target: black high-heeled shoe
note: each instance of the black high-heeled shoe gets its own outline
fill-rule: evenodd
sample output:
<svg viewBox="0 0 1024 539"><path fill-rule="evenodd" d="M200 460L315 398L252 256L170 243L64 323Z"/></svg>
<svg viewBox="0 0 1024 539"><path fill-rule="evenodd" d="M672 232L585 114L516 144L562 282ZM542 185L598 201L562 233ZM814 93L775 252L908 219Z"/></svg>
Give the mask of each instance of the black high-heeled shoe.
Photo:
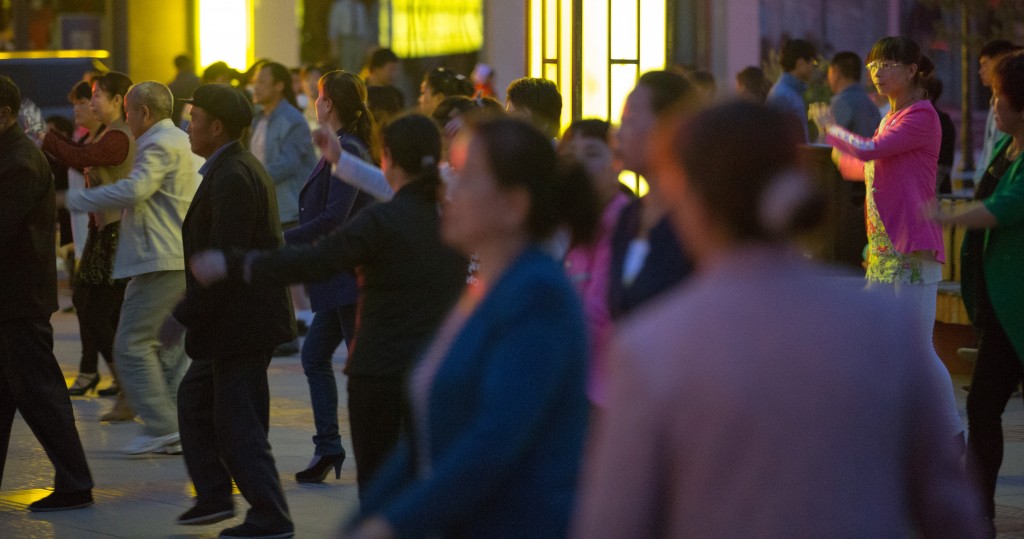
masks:
<svg viewBox="0 0 1024 539"><path fill-rule="evenodd" d="M320 455L316 456L307 469L296 473L295 477L297 482L304 483L316 483L323 482L332 466L334 469L336 479L340 479L340 471L346 455L343 449L342 453L329 455Z"/></svg>
<svg viewBox="0 0 1024 539"><path fill-rule="evenodd" d="M98 390L97 393L100 396L106 397L111 396L116 396L120 392L119 383L115 380L111 385L103 389Z"/></svg>
<svg viewBox="0 0 1024 539"><path fill-rule="evenodd" d="M100 381L100 377L98 373L79 373L71 387L68 388L68 392L70 396L81 396L86 394L90 391L95 389Z"/></svg>

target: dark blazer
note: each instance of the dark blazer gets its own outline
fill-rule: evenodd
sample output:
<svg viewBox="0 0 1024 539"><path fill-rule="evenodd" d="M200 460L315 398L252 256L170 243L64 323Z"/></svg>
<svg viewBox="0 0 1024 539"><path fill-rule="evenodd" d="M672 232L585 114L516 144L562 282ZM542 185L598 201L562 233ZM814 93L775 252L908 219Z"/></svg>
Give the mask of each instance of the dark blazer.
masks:
<svg viewBox="0 0 1024 539"><path fill-rule="evenodd" d="M361 517L380 514L394 526L399 537L565 537L574 500L589 411L584 389L588 351L585 323L579 298L558 263L537 249L528 249L505 271L466 322L438 368L430 388L426 415L427 423L414 430L428 432L431 472L423 477L415 474L415 450L407 437L379 472L361 502Z"/></svg>
<svg viewBox="0 0 1024 539"><path fill-rule="evenodd" d="M184 220L182 234L186 265L193 254L210 249L233 250L270 249L283 244L273 184L264 168L250 152L236 142L225 148L208 166ZM253 287L237 281L223 281L205 288L186 271L186 296L174 311L174 317L187 328L186 351L194 360L207 360L230 354L264 352L295 337L295 324L286 287Z"/></svg>
<svg viewBox="0 0 1024 539"><path fill-rule="evenodd" d="M345 225L311 245L291 246L256 256L251 265L252 284L280 285L292 282L312 282L346 271L359 270L363 280L358 324L354 347L345 368L349 375L398 377L403 375L459 296L467 275L467 260L441 243L439 235L439 212L434 196L417 183L404 186L390 201L368 206Z"/></svg>
<svg viewBox="0 0 1024 539"><path fill-rule="evenodd" d="M344 182L332 180L330 165L322 158L307 179L299 195L299 226L285 231L284 236L287 245L298 245L312 243L341 226L365 206L373 203L374 199L357 188ZM342 272L334 276L321 281L306 283L313 312L355 304L359 290L354 275L349 272ZM359 156L365 161L370 161L369 152L364 143L352 134L339 132L342 148L350 154Z"/></svg>
<svg viewBox="0 0 1024 539"><path fill-rule="evenodd" d="M621 319L633 309L683 280L692 271L692 263L684 253L667 215L650 230L648 238L650 249L643 267L629 286L623 284L622 279L624 262L631 242L639 231L641 214L641 202L638 198L624 208L620 214L612 240L612 259L609 275L608 293L609 297L609 311L614 319Z"/></svg>
<svg viewBox="0 0 1024 539"><path fill-rule="evenodd" d="M31 317L49 317L58 308L57 301L54 224L55 215L54 182L49 165L43 153L25 134L16 121L11 127L0 133L0 321Z"/></svg>

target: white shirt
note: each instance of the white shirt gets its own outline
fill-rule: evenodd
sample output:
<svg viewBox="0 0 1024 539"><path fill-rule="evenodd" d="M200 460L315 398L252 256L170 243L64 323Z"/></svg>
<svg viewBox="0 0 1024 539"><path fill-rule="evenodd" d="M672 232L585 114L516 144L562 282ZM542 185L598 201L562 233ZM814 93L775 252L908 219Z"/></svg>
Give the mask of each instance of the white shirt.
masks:
<svg viewBox="0 0 1024 539"><path fill-rule="evenodd" d="M250 151L261 163L266 164L266 142L268 119L266 116L261 116L256 125L253 132L250 145Z"/></svg>

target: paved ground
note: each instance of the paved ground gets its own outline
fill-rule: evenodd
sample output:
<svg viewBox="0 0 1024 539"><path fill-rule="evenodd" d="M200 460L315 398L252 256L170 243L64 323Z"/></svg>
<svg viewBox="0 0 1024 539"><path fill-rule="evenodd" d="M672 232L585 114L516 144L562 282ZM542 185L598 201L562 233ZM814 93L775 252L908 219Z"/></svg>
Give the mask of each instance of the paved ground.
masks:
<svg viewBox="0 0 1024 539"><path fill-rule="evenodd" d="M51 487L53 470L42 449L20 416L16 419L0 499L0 538L87 538L102 537L155 538L159 537L196 538L214 537L223 528L241 523L247 505L240 495L235 495L238 514L234 519L208 526L179 526L174 523L176 517L191 506L192 489L182 457L152 454L128 458L117 451L136 435L140 426L136 423L102 424L97 419L114 403L112 398L90 396L72 398L79 430L96 485L94 492L96 504L89 509L51 513L28 513L26 505L49 493L45 489ZM336 530L342 519L357 507L354 460L344 462L340 480L335 480L332 473L322 485L299 484L294 479L294 473L306 467L313 451L311 438L314 428L308 402L308 388L298 357L276 358L269 369L272 400L270 440L296 528L296 537L326 537ZM56 354L70 384L77 373L79 346L78 327L74 315L59 313L53 317ZM342 437L350 455L347 414L342 406ZM105 366L101 366L101 388L110 383ZM340 383L341 397L344 403L344 383ZM62 296L61 302L65 307L70 301ZM340 366L342 358L336 358L335 364Z"/></svg>
<svg viewBox="0 0 1024 539"><path fill-rule="evenodd" d="M175 516L191 507L192 488L181 457L156 454L127 458L117 451L138 433L138 423L108 424L97 421L113 402L112 398L78 397L73 399L79 429L97 487L93 492L97 503L89 509L54 513L28 513L26 505L45 495L52 484L52 468L34 437L19 416L16 420L0 498L0 538L87 538L110 537L141 538L213 538L222 528L240 523L247 504L236 494L238 517L212 526L188 527L174 525ZM336 530L342 519L357 507L354 461L346 459L340 481L330 477L323 485L305 485L294 482L293 473L304 468L311 456L313 425L308 403L308 388L297 357L275 359L270 368L272 403L270 439L299 537L326 537ZM1006 426L1006 454L999 485L997 527L1001 537L1024 538L1024 407L1019 397L1009 403L1004 419ZM70 383L77 371L77 361L80 348L77 323L73 315L61 313L54 315L55 351ZM342 406L340 427L349 455L347 414ZM956 379L957 397L963 414L965 379ZM103 366L101 388L109 383ZM344 402L344 383L339 383L342 402ZM62 305L70 304L67 297L61 297Z"/></svg>

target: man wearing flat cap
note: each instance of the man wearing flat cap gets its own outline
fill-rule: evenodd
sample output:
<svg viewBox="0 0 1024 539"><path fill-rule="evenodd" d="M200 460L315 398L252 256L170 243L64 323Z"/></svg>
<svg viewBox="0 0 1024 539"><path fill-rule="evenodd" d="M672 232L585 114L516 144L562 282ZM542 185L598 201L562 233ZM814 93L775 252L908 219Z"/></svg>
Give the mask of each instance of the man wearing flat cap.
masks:
<svg viewBox="0 0 1024 539"><path fill-rule="evenodd" d="M186 464L197 493L196 505L177 519L180 524L207 524L233 517L232 479L251 506L242 525L223 530L220 537L292 537L294 529L267 437L269 425L269 393L266 373L274 347L295 337L295 324L285 287L251 287L243 283L225 281L205 288L186 272L186 295L161 330L162 339L172 340L187 328L185 347L193 362L180 385L178 402L181 439ZM192 120L189 130L192 151L208 160L200 170L203 178L183 223L182 236L186 261L204 249L247 250L275 249L283 244L273 183L263 166L238 142L245 128L251 124L254 109L242 91L221 83L200 86L188 102L192 102Z"/></svg>

